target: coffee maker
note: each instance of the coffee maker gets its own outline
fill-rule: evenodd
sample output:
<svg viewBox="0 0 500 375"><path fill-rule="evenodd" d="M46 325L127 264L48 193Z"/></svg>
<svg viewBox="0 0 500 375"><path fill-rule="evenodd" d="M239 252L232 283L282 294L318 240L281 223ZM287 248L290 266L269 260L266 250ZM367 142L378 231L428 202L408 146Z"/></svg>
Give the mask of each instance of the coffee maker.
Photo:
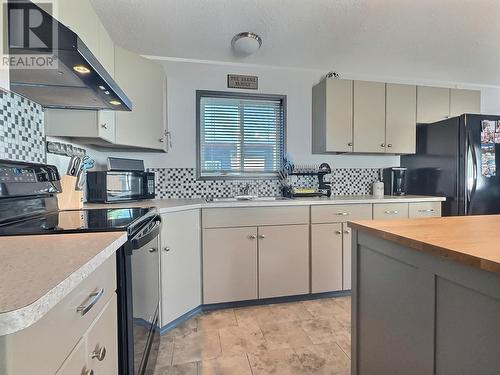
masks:
<svg viewBox="0 0 500 375"><path fill-rule="evenodd" d="M406 179L407 173L407 168L401 167L392 167L390 168L385 168L383 171L384 193L385 195L398 196L402 196L406 195L407 186Z"/></svg>

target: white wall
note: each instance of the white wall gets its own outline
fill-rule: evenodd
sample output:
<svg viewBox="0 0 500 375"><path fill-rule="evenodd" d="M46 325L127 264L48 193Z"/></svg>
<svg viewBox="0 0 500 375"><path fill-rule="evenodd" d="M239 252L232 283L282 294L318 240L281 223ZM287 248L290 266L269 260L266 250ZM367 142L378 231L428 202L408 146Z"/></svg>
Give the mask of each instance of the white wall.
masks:
<svg viewBox="0 0 500 375"><path fill-rule="evenodd" d="M311 151L311 116L312 86L318 82L325 73L324 71L271 67L219 64L210 62L172 61L160 61L165 67L167 74L168 126L173 138L173 147L168 154L148 153L112 153L116 156L143 158L147 167L196 167L196 108L195 97L197 89L212 90L227 90L226 81L228 73L255 75L259 76L259 93L287 95L287 150L297 163L318 163L326 161L334 168L356 168L385 167L399 164L399 157L390 155L354 155L350 154L332 155L313 155ZM410 78L378 77L352 73L343 75L343 78L347 78L453 87L482 89L482 113L500 114L500 88L450 82L426 81L415 81ZM242 92L246 90L231 90Z"/></svg>

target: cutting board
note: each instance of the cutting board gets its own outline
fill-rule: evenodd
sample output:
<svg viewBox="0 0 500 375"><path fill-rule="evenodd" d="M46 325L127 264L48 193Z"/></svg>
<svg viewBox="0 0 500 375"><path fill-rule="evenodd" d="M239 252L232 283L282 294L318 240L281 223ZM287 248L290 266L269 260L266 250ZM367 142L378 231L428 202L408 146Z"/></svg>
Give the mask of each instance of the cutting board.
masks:
<svg viewBox="0 0 500 375"><path fill-rule="evenodd" d="M83 208L83 191L76 191L76 185L77 177L73 176L66 175L61 177L61 181L62 193L57 194L58 205L60 210L77 209Z"/></svg>

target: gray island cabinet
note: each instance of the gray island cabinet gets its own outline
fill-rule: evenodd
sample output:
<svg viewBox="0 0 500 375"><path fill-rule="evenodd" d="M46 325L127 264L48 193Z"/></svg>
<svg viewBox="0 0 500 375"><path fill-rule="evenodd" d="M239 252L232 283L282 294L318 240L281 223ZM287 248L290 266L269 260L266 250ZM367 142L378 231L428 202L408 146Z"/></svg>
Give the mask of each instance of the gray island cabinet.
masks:
<svg viewBox="0 0 500 375"><path fill-rule="evenodd" d="M352 234L352 375L428 374L479 375L500 374L500 242L497 237L500 232L500 216L455 217L386 221L362 221L349 223Z"/></svg>

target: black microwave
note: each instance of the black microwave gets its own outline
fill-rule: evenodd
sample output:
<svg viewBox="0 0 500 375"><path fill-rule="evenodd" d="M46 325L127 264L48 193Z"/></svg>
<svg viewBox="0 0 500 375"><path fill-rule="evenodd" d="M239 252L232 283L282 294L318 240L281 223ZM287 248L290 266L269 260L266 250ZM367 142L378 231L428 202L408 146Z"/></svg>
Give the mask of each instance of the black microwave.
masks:
<svg viewBox="0 0 500 375"><path fill-rule="evenodd" d="M155 175L153 172L133 171L92 171L87 173L87 202L102 202L107 203L142 200L155 198Z"/></svg>

